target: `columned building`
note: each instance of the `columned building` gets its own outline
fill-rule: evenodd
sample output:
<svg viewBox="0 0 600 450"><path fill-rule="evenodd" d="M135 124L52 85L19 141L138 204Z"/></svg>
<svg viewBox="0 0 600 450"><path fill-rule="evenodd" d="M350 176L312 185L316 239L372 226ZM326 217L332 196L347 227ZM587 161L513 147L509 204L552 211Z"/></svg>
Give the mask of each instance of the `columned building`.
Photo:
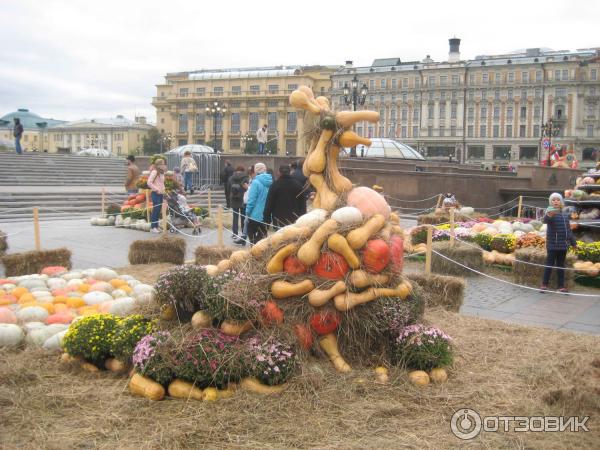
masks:
<svg viewBox="0 0 600 450"><path fill-rule="evenodd" d="M22 108L0 117L0 146L13 150L15 148L13 132L14 122L14 118L19 118L24 130L20 143L23 151L48 152L50 147L49 134L49 129L53 126L60 125L66 121L44 118L24 108Z"/></svg>
<svg viewBox="0 0 600 450"><path fill-rule="evenodd" d="M166 74L165 83L157 85L157 96L151 101L157 112L157 127L160 133L170 137L171 147L188 144L202 144L211 145L228 153L243 153L259 128L268 124L268 148L272 153L283 155L303 155L308 145L305 135L308 126L304 122L304 114L289 105L288 95L300 85L306 85L312 88L316 95L329 95L332 75L339 66L289 66L235 69L207 70ZM225 114L214 116L207 114L206 109L216 103L227 108Z"/></svg>
<svg viewBox="0 0 600 450"><path fill-rule="evenodd" d="M542 143L542 128L551 119L558 134L551 140L574 150L583 167L591 167L600 156L600 60L598 48L569 51L553 51L535 48L504 55L483 55L471 60L461 60L459 51L460 39L452 38L449 56L446 62L435 62L428 56L421 61L403 61L399 58L376 59L370 67L354 67L350 61L332 76L332 99L337 110L350 108L344 104L343 89L355 76L369 88L364 108L379 111L382 118L378 124L360 123L355 126L358 134L369 137L390 137L412 145L430 159L438 158L485 165L536 164L549 156Z"/></svg>

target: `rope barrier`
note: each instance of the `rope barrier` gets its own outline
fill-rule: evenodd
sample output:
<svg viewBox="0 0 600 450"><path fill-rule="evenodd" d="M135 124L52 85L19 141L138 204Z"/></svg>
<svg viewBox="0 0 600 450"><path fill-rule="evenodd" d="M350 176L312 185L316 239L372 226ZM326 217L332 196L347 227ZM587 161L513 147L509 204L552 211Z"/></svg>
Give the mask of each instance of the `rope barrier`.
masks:
<svg viewBox="0 0 600 450"><path fill-rule="evenodd" d="M427 201L433 199L437 199L439 196L444 194L437 194L431 197L423 199L415 200L407 200L393 197L389 195L385 194L384 193L384 197L387 198L398 201L402 202L411 203L415 203Z"/></svg>

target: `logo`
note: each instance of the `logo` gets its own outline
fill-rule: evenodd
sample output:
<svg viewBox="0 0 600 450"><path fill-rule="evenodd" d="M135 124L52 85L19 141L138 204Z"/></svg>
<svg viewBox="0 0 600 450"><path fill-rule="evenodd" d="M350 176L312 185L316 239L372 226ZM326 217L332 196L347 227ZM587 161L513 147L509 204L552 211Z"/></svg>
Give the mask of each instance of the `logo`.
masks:
<svg viewBox="0 0 600 450"><path fill-rule="evenodd" d="M451 418L451 430L454 435L460 439L465 440L473 439L481 432L482 422L480 415L474 410L466 408L466 409L457 410Z"/></svg>

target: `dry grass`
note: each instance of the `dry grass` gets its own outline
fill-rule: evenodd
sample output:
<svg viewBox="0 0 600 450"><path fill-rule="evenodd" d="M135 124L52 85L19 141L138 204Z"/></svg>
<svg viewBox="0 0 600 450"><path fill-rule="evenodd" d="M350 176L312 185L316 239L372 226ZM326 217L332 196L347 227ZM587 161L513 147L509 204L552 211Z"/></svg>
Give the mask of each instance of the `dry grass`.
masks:
<svg viewBox="0 0 600 450"><path fill-rule="evenodd" d="M417 225L428 225L426 224L435 225L447 223L450 223L450 215L448 211L444 210L440 212L434 212L426 214L420 215L417 218ZM471 215L466 215L456 212L454 216L455 222L459 222L472 220L478 218L487 217L487 214L479 213L475 213Z"/></svg>
<svg viewBox="0 0 600 450"><path fill-rule="evenodd" d="M432 271L440 274L456 276L471 276L475 273L453 262L455 261L468 267L475 270L482 271L483 267L482 250L472 245L468 245L457 242L451 243L449 241L433 242L433 251L440 253L443 257L433 252L431 264Z"/></svg>
<svg viewBox="0 0 600 450"><path fill-rule="evenodd" d="M0 231L0 256L3 256L8 248L7 236L4 232Z"/></svg>
<svg viewBox="0 0 600 450"><path fill-rule="evenodd" d="M49 266L63 266L71 269L71 251L66 248L59 248L59 249L36 251L31 251L6 255L1 258L1 262L5 267L5 272L6 276L18 276L37 273L40 273L43 268Z"/></svg>
<svg viewBox="0 0 600 450"><path fill-rule="evenodd" d="M228 259L233 251L232 247L227 247L215 245L199 245L195 250L195 264L200 265L205 265L216 264L220 261L224 259Z"/></svg>
<svg viewBox="0 0 600 450"><path fill-rule="evenodd" d="M513 268L514 282L518 284L536 287L540 286L543 277L544 267L518 262L519 261L524 261L542 265L546 264L546 251L542 249L528 248L515 250L515 256L516 260ZM575 272L572 269L565 271L565 283L566 287L572 289L574 285ZM553 269L550 282L550 288L558 288L557 271ZM577 260L573 254L567 254L565 267L573 267L573 263Z"/></svg>
<svg viewBox="0 0 600 450"><path fill-rule="evenodd" d="M169 263L181 265L185 262L186 242L183 238L177 237L161 237L155 239L141 240L134 241L130 246L128 257L129 263L133 265L142 264Z"/></svg>
<svg viewBox="0 0 600 450"><path fill-rule="evenodd" d="M525 327L458 315L438 309L426 313L426 318L447 331L455 340L457 355L448 384L418 388L408 384L405 371L392 370L390 385L375 385L370 368L358 369L346 376L335 374L327 362L311 362L280 397L263 397L239 392L231 399L210 403L176 400L157 402L131 396L127 390L127 379L107 373L91 374L60 362L58 356L39 351L5 352L0 356L0 447L61 449L68 448L224 448L462 448L465 444L450 433L449 420L455 410L469 406L484 415L591 415L590 433L483 433L473 443L485 448L599 448L600 442L594 420L600 413L600 395L598 388L600 378L600 338Z"/></svg>
<svg viewBox="0 0 600 450"><path fill-rule="evenodd" d="M463 302L464 298L465 282L461 278L434 274L428 275L421 273L407 273L406 276L410 281L415 283L422 289L425 302L426 308L441 307L449 311L458 312Z"/></svg>

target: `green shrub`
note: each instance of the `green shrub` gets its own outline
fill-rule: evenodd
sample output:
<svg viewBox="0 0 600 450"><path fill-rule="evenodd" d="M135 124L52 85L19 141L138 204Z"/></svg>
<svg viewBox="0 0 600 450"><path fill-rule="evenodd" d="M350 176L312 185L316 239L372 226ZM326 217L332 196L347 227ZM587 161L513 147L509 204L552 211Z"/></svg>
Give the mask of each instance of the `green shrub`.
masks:
<svg viewBox="0 0 600 450"><path fill-rule="evenodd" d="M493 237L491 241L490 246L491 250L495 250L501 253L510 253L514 252L517 240L515 236L511 234L498 234Z"/></svg>
<svg viewBox="0 0 600 450"><path fill-rule="evenodd" d="M120 320L115 333L111 346L111 353L116 358L123 362L130 362L135 348L140 339L154 331L155 323L151 321L138 314L139 315L131 315Z"/></svg>
<svg viewBox="0 0 600 450"><path fill-rule="evenodd" d="M473 237L473 241L477 244L483 249L487 251L491 251L491 244L493 237L493 236L487 233L476 233Z"/></svg>
<svg viewBox="0 0 600 450"><path fill-rule="evenodd" d="M411 239L412 245L417 245L421 243L426 243L427 241L427 227L421 226L419 227L415 227L411 232Z"/></svg>
<svg viewBox="0 0 600 450"><path fill-rule="evenodd" d="M434 368L446 366L452 364L453 358L451 342L451 338L441 330L435 327L428 327L422 324L416 324L405 327L392 341L392 358L395 364L409 369L413 369L429 371Z"/></svg>
<svg viewBox="0 0 600 450"><path fill-rule="evenodd" d="M592 243L585 243L581 241L577 241L577 247L574 252L578 259L584 261L590 261L594 263L600 262L600 240Z"/></svg>
<svg viewBox="0 0 600 450"><path fill-rule="evenodd" d="M132 358L134 366L137 372L159 383L164 385L170 382L174 377L174 373L171 362L169 357L172 353L169 343L170 333L165 331L160 331L147 335L140 339L135 347Z"/></svg>
<svg viewBox="0 0 600 450"><path fill-rule="evenodd" d="M63 339L63 347L68 354L75 357L80 357L96 365L100 365L108 358L113 356L111 352L114 337L118 327L120 319L110 314L95 314L85 317L71 324Z"/></svg>

